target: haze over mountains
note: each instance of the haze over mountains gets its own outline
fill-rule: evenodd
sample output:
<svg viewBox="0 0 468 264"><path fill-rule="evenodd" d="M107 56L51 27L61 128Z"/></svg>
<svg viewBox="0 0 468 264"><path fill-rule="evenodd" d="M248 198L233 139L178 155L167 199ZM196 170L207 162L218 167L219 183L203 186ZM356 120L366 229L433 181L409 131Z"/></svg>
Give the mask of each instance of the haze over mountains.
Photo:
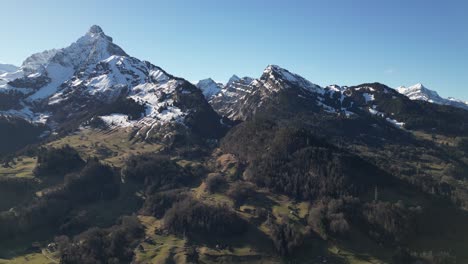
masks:
<svg viewBox="0 0 468 264"><path fill-rule="evenodd" d="M466 248L468 197L468 110L466 102L444 98L420 84L394 89L380 83L366 83L354 86L331 85L322 87L278 65L268 65L257 78L232 76L226 84L217 83L210 78L199 81L196 85L172 75L154 64L130 56L96 25L67 48L49 50L32 55L19 67L0 65L0 193L0 258L22 261L73 263L303 263L421 263L428 264L465 263L468 259Z"/></svg>

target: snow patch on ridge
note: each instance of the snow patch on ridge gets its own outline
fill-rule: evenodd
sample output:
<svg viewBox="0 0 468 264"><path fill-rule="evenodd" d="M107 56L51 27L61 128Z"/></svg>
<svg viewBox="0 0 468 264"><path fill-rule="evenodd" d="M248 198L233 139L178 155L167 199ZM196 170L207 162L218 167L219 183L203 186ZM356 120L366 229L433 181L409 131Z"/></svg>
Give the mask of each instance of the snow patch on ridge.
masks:
<svg viewBox="0 0 468 264"><path fill-rule="evenodd" d="M366 102L366 103L371 102L375 100L375 96L372 94L368 93L364 93L362 94Z"/></svg>
<svg viewBox="0 0 468 264"><path fill-rule="evenodd" d="M385 120L390 123L399 128L403 129L405 124L404 122L400 122L398 121L387 117Z"/></svg>
<svg viewBox="0 0 468 264"><path fill-rule="evenodd" d="M0 115L13 116L19 117L24 119L32 123L37 123L44 124L46 123L48 118L49 118L49 114L45 113L36 113L32 111L29 107L25 107L19 110L11 110L0 112Z"/></svg>
<svg viewBox="0 0 468 264"><path fill-rule="evenodd" d="M129 121L128 116L123 114L110 114L112 115L103 116L99 116L99 118L105 122L109 127L131 127L133 126L133 122Z"/></svg>

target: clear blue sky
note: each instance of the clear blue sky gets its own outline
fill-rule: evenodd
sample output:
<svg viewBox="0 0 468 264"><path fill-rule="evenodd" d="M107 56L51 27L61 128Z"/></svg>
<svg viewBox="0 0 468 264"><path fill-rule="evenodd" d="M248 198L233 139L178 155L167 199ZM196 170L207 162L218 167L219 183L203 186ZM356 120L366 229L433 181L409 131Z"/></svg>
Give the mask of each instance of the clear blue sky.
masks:
<svg viewBox="0 0 468 264"><path fill-rule="evenodd" d="M24 0L20 1L0 0L2 25L0 47L0 62L19 64L31 53L66 46L85 33L92 24L98 24L119 45L131 55L151 62L176 75L192 81L209 77L219 81L225 81L232 75L259 77L267 64L277 64L299 74L320 85L336 84L347 85L378 81L393 87L421 82L444 96L453 96L468 100L468 1L396 0L305 0L301 1L251 0L134 0L130 1L90 0Z"/></svg>

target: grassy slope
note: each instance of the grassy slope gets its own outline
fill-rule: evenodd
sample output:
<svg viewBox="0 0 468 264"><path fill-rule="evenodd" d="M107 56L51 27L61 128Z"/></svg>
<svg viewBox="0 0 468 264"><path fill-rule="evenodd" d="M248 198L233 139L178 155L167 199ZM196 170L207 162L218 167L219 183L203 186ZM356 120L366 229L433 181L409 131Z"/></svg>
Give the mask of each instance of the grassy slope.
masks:
<svg viewBox="0 0 468 264"><path fill-rule="evenodd" d="M248 201L236 211L241 217L250 221L251 225L249 231L242 235L233 237L213 237L193 238L191 244L197 247L202 263L235 263L239 262L246 263L282 263L282 259L276 254L272 243L269 238L270 234L269 228L263 224L254 224L255 220L253 212L261 208L267 208L279 224L287 217L297 224L297 228L305 232L306 228L305 221L310 204L306 202L297 203L283 195L273 194L263 189L259 189L257 197ZM376 245L356 230L351 237L351 242L333 241L324 241L316 236L308 236L303 246L296 250L294 258L286 259L298 263L313 263L310 261L322 261L326 259L331 263L350 263L355 264L388 263L373 255L384 255L387 261L392 252ZM163 222L153 217L140 216L141 221L147 228L146 236L157 242L154 246L144 242L140 243L145 251L136 250L136 259L142 263L186 263L182 256L189 244L186 238L171 235L155 234L155 230L159 229ZM193 196L206 203L213 204L227 204L232 206L232 200L220 193L210 194L205 191L203 184L192 190ZM229 245L230 249L216 249L217 244Z"/></svg>
<svg viewBox="0 0 468 264"><path fill-rule="evenodd" d="M31 253L25 255L6 260L7 259L0 259L0 264L22 264L26 263L35 264L42 264L57 263L49 259L41 253Z"/></svg>
<svg viewBox="0 0 468 264"><path fill-rule="evenodd" d="M252 224L248 233L238 237L209 237L197 238L188 242L186 238L155 232L162 225L161 220L151 217L139 216L146 229L146 235L154 244L143 241L140 248L135 249L136 259L141 263L186 263L186 248L194 244L200 254L200 260L206 263L224 262L263 263L280 263L281 259L277 256L269 239L270 231L265 225ZM449 250L459 257L461 261L468 261L467 244L462 238L468 237L468 228L465 224L468 218L465 214L441 202L437 204L425 197L415 197L410 192L403 190L398 193L391 193L384 190L379 190L381 200L395 201L400 199L408 201L417 199L418 203L433 207L418 219L421 230L428 234L415 236L410 239L408 246L415 251L442 250ZM353 230L351 235L346 241L334 240L325 241L315 236L307 237L303 245L295 253L295 261L302 263L327 259L333 263L367 264L372 263L388 263L392 252L388 249L375 244L357 230ZM127 132L121 131L105 132L90 130L82 130L77 133L47 144L56 147L67 144L77 149L82 157L97 156L109 164L120 167L129 155L161 150L161 145L129 141ZM253 222L252 211L261 208L267 208L279 223L285 216L296 223L298 228L305 231L304 223L310 203L297 203L285 196L270 193L266 190L258 190L259 198L250 200L237 211L240 216ZM133 213L139 206L138 190L132 186L124 185L121 196L116 200L100 202L77 210L86 209L95 220L97 225L104 226L109 225L120 215ZM0 168L0 176L13 175L20 177L33 177L32 170L36 164L34 158L21 157L12 168ZM204 202L217 204L222 203L232 206L232 201L222 193L207 194L202 183L199 187L193 189L193 196ZM33 253L6 260L0 260L0 263L51 263L51 260L38 253ZM232 246L231 250L216 250L218 242ZM181 160L180 165L188 165L197 161ZM434 162L433 166L439 166Z"/></svg>
<svg viewBox="0 0 468 264"><path fill-rule="evenodd" d="M117 167L121 167L128 156L138 154L157 151L161 149L161 145L148 143L139 141L133 141L129 140L129 135L127 131L123 130L113 130L109 132L87 129L83 129L71 135L48 144L49 146L58 147L67 144L76 149L80 154L84 158L95 156L107 163Z"/></svg>
<svg viewBox="0 0 468 264"><path fill-rule="evenodd" d="M35 158L27 157L19 157L14 159L14 162L10 163L9 167L0 166L0 178L4 177L21 178L29 182L34 186L38 183L34 178L32 171L36 164ZM2 195L2 199L0 199L0 211L7 210L16 205L24 202L30 199L34 196L34 190L25 190L24 192L20 192L14 191L0 187Z"/></svg>
<svg viewBox="0 0 468 264"><path fill-rule="evenodd" d="M36 157L33 157L22 156L15 158L13 163L10 163L10 167L0 167L0 177L9 177L7 176L16 177L21 177L30 178L34 177L32 173L32 171L36 165Z"/></svg>

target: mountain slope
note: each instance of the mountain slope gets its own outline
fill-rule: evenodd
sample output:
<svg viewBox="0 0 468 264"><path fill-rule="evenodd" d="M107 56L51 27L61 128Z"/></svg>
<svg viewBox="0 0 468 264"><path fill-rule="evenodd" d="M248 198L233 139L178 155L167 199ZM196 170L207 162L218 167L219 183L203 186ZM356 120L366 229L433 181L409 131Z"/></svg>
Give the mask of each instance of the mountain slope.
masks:
<svg viewBox="0 0 468 264"><path fill-rule="evenodd" d="M419 136L431 134L446 138L465 138L468 134L468 116L465 110L450 106L434 104L417 100L412 100L388 86L378 83L371 83L348 87L330 86L322 88L280 68L269 66L265 71L261 78L253 81L242 89L232 90L230 97L216 96L210 102L219 113L235 120L245 121L268 120L274 123L295 125L300 124L319 136L323 136L336 144L350 149L354 153L367 159L372 158L376 165L387 171L392 170L394 174L426 191L433 190L441 195L458 201L467 206L468 190L464 184L455 180L467 166L464 160L460 160L458 154L452 154L439 150L440 146L425 143ZM450 185L453 191L446 192L439 189L441 183L433 178L440 174L429 168L419 170L421 175L417 176L412 173L417 169L413 160L398 159L398 150L406 148L409 152L422 153L431 153L431 159L441 164L448 162L459 168L459 172L444 172L445 177L452 178ZM392 153L392 159L397 159L394 164L399 164L399 168L389 168L383 165L388 158L385 153ZM251 146L250 135L236 135L239 141L244 137L247 142L241 143ZM403 174L402 168L408 171Z"/></svg>
<svg viewBox="0 0 468 264"><path fill-rule="evenodd" d="M0 83L0 94L15 107L1 106L2 114L24 118L32 122L46 123L50 128L56 130L64 127L68 129L85 124L91 119L99 119L109 127L121 127L132 128L141 139L148 139L151 133L158 134L158 130L172 127L177 130L188 128L204 137L218 137L223 129L219 122L219 118L203 97L202 93L187 81L173 76L148 62L139 60L128 55L107 36L99 26L92 26L86 34L66 48L41 52L27 58L17 72L6 74L3 83ZM143 107L139 115L127 116L126 111L112 112L102 110L122 98L126 100L132 100ZM105 111L106 115L99 117Z"/></svg>
<svg viewBox="0 0 468 264"><path fill-rule="evenodd" d="M437 130L441 133L449 135L463 135L467 133L466 126L468 117L464 110L445 105L432 104L416 100L411 100L405 95L387 86L377 83L362 84L350 87L341 87L336 85L328 86L323 88L310 82L302 77L277 66L269 65L260 78L253 80L249 78L245 79L234 78L215 96L210 100L210 104L220 114L234 120L246 120L255 114L264 113L272 113L282 119L297 113L314 115L319 114L324 118L328 116L333 119L341 117L352 119L366 120L370 123L377 119L382 125L402 129L432 131Z"/></svg>
<svg viewBox="0 0 468 264"><path fill-rule="evenodd" d="M214 97L210 102L215 110L219 113L233 120L245 120L267 105L272 100L276 100L279 95L286 93L294 93L298 97L308 100L313 100L323 93L323 89L317 85L313 84L302 77L278 66L274 65L269 65L264 71L262 75L259 79L253 79L248 77L240 78L233 76L221 92Z"/></svg>

